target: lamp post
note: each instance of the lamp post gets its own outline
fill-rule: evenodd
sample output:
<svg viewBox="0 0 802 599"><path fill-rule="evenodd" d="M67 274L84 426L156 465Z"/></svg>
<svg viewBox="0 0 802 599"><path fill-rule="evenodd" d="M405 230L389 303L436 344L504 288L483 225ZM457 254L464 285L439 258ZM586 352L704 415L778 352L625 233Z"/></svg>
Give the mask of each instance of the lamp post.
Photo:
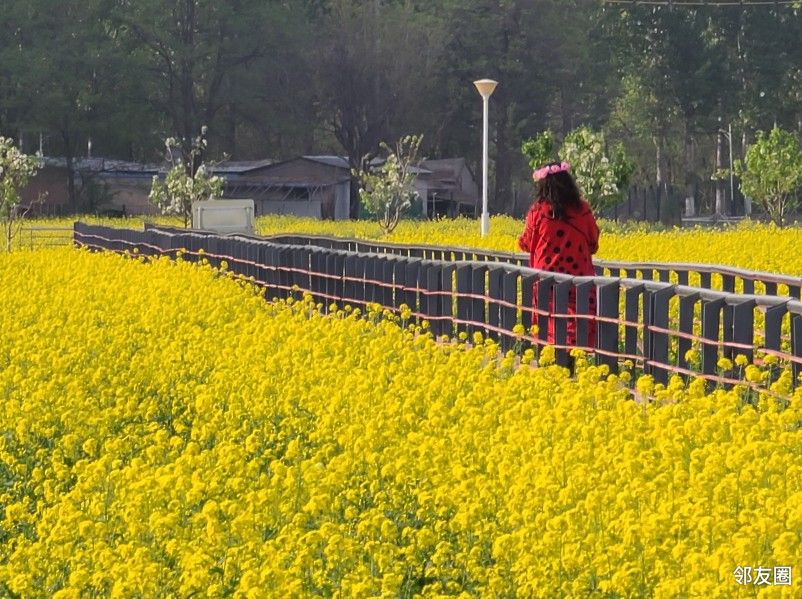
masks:
<svg viewBox="0 0 802 599"><path fill-rule="evenodd" d="M487 235L489 231L488 197L487 193L488 181L488 112L489 98L498 84L496 81L489 79L482 79L473 82L483 99L483 195L482 199L483 203L483 208L481 218L480 232L483 237Z"/></svg>

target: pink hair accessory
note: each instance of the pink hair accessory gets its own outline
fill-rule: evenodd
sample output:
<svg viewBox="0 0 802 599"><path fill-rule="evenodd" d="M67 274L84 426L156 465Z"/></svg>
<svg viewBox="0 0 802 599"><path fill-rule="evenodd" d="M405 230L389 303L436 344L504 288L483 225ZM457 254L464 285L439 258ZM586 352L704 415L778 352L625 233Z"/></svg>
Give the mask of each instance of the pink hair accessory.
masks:
<svg viewBox="0 0 802 599"><path fill-rule="evenodd" d="M534 171L533 176L534 181L538 181L543 179L549 175L561 172L567 172L570 167L569 163L563 161L558 164L546 165Z"/></svg>

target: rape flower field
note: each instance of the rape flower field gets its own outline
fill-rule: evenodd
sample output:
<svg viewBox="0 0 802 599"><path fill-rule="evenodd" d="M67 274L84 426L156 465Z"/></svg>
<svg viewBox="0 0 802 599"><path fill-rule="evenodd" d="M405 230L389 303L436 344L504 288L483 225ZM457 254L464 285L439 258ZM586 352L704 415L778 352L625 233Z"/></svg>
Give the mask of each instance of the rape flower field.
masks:
<svg viewBox="0 0 802 599"><path fill-rule="evenodd" d="M541 355L540 367L529 365L532 354L502 356L493 342L445 343L391 315L336 306L324 317L308 299L266 303L257 290L223 272L179 261L137 259L65 249L0 254L0 390L0 595L27 597L310 597L795 597L802 544L802 390L782 401L765 395L753 403L740 389L705 394L702 382L674 378L666 388L641 378L636 387L656 401L631 402L625 378L580 362L576 379ZM737 567L792 567L792 585L739 585L733 574Z"/></svg>

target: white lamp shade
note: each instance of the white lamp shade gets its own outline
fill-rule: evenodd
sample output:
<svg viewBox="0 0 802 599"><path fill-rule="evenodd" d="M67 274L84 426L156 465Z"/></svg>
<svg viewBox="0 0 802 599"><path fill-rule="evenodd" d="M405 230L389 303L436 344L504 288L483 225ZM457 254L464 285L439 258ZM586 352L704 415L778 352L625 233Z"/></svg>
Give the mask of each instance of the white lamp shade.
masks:
<svg viewBox="0 0 802 599"><path fill-rule="evenodd" d="M495 81L490 79L482 79L473 82L482 97L487 98L493 93L495 89L498 84L499 83Z"/></svg>

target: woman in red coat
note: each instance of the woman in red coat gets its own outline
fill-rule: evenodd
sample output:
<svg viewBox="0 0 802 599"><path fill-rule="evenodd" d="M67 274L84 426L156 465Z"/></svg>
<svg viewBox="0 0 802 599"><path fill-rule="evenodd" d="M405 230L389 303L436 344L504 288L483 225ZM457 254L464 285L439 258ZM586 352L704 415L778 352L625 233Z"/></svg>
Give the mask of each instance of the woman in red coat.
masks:
<svg viewBox="0 0 802 599"><path fill-rule="evenodd" d="M588 203L583 200L566 162L548 164L533 173L537 188L536 199L527 214L525 228L518 240L519 247L530 254L530 268L577 276L591 276L595 274L591 257L598 249L599 229ZM577 344L575 318L569 318L566 327L566 345L573 346ZM588 320L588 347L595 347L595 322ZM576 314L576 291L572 288L569 293L568 314ZM548 340L551 345L555 342L554 318L548 317ZM596 297L594 289L589 296L589 310L591 314L596 314ZM548 307L548 312L553 313L553 295ZM537 289L535 285L535 302L537 297Z"/></svg>

